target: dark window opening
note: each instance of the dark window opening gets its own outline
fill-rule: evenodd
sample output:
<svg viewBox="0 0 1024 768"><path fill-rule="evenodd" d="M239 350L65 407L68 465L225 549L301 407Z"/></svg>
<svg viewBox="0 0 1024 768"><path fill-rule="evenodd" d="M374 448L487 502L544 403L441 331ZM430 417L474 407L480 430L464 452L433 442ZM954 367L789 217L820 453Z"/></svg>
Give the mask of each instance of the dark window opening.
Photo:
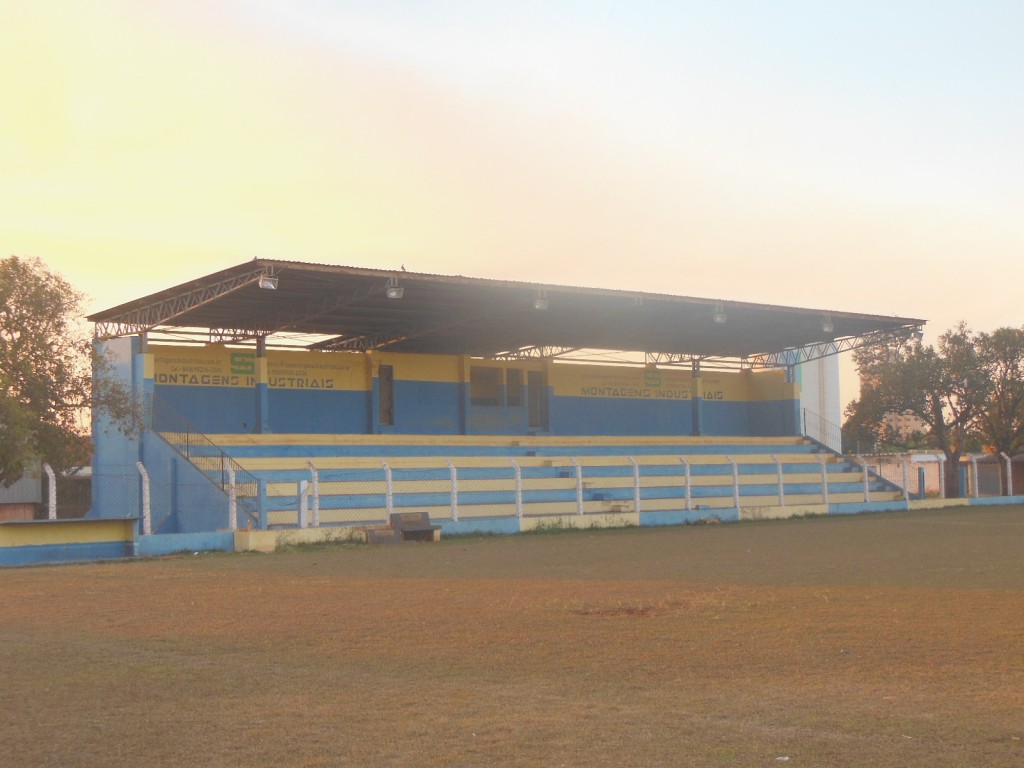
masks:
<svg viewBox="0 0 1024 768"><path fill-rule="evenodd" d="M379 398L379 421L382 426L390 426L394 424L394 382L393 365L380 365L378 372Z"/></svg>
<svg viewBox="0 0 1024 768"><path fill-rule="evenodd" d="M472 366L470 370L470 403L475 406L497 406L502 405L502 399L503 369L478 366Z"/></svg>
<svg viewBox="0 0 1024 768"><path fill-rule="evenodd" d="M508 407L522 407L524 403L524 389L523 372L518 369L508 369L506 373L506 399Z"/></svg>
<svg viewBox="0 0 1024 768"><path fill-rule="evenodd" d="M528 403L529 425L531 429L547 430L548 424L547 380L545 374L540 371L528 371Z"/></svg>

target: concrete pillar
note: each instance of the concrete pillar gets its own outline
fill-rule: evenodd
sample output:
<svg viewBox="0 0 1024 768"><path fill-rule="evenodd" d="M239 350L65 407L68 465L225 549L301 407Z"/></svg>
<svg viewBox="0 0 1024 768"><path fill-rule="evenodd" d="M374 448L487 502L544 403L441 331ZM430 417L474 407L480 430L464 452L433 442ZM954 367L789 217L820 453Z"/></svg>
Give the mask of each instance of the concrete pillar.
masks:
<svg viewBox="0 0 1024 768"><path fill-rule="evenodd" d="M257 347L255 363L255 432L261 434L269 432L269 380L267 360L266 336L258 336L257 341Z"/></svg>

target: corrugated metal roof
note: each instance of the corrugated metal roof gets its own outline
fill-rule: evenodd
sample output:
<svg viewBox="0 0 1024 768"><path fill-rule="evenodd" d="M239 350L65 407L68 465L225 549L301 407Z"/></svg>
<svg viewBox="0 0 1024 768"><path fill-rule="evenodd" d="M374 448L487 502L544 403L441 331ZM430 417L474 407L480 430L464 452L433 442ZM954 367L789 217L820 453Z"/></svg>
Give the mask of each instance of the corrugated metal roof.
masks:
<svg viewBox="0 0 1024 768"><path fill-rule="evenodd" d="M241 337L263 334L300 333L330 337L333 341L321 347L361 349L374 348L405 352L494 356L532 347L620 350L714 358L742 358L885 332L905 332L925 324L923 320L642 292L508 281L275 260L256 259L89 316L101 335L120 335L148 330L212 329ZM259 286L270 278L277 280L273 291Z"/></svg>

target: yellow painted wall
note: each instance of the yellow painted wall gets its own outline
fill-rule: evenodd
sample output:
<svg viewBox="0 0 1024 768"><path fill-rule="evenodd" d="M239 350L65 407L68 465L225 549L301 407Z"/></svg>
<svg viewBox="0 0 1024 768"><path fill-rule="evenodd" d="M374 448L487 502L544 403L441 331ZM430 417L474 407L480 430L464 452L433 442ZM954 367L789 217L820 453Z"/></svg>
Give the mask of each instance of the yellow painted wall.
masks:
<svg viewBox="0 0 1024 768"><path fill-rule="evenodd" d="M86 520L41 521L10 523L0 524L0 547L17 546L31 546L106 542L117 541L129 542L133 540L137 521L121 519L91 519Z"/></svg>
<svg viewBox="0 0 1024 768"><path fill-rule="evenodd" d="M406 354L383 352L321 352L268 350L266 376L271 389L285 389L368 391L380 364L393 365L396 380L452 383L468 381L470 366L479 366L528 371L547 369L549 383L556 396L661 400L690 400L698 391L706 400L733 402L792 399L798 396L798 384L788 384L782 371L705 372L696 381L689 370L648 367L644 368L556 363L537 361L496 361L471 359L465 356ZM151 349L153 378L159 386L254 387L258 379L255 354L252 350L215 345L200 347L178 347L154 345Z"/></svg>
<svg viewBox="0 0 1024 768"><path fill-rule="evenodd" d="M748 400L748 386L749 376L743 372L712 372L702 372L700 379L700 387L702 396L706 401L742 402Z"/></svg>
<svg viewBox="0 0 1024 768"><path fill-rule="evenodd" d="M174 347L153 345L152 350L154 381L159 386L254 387L258 379L256 354L251 350L230 348L221 345L210 345L203 347ZM268 382L271 389L345 390L366 391L366 357L360 353L268 350L266 361Z"/></svg>
<svg viewBox="0 0 1024 768"><path fill-rule="evenodd" d="M748 379L749 397L750 401L765 401L795 399L799 398L799 385L795 383L786 383L785 372L780 370L765 370L754 372L750 371L745 373Z"/></svg>
<svg viewBox="0 0 1024 768"><path fill-rule="evenodd" d="M669 400L687 400L692 398L694 382L689 371L651 368L635 368L589 365L553 364L549 370L549 383L556 396L579 397Z"/></svg>
<svg viewBox="0 0 1024 768"><path fill-rule="evenodd" d="M461 382L462 378L462 358L458 356L427 355L421 354L402 354L382 352L369 352L368 356L374 377L380 364L393 366L395 381Z"/></svg>

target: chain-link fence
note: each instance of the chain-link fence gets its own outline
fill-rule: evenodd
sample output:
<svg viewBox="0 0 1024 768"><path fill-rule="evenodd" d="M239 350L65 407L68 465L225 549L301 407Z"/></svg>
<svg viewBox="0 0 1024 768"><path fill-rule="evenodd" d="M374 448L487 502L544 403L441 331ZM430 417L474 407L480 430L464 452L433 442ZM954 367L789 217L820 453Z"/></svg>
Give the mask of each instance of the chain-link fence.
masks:
<svg viewBox="0 0 1024 768"><path fill-rule="evenodd" d="M640 457L608 457L602 462L583 464L572 457L481 466L478 462L467 466L446 462L412 467L382 463L380 468L348 469L315 468L272 472L273 478L267 482L268 523L272 526L309 526L339 524L385 524L393 511L427 511L432 518L457 520L492 517L524 517L693 510L758 505L822 503L830 492L863 495L866 486L853 466L810 456L788 462L727 457L715 462L690 461L682 457ZM843 476L827 481L829 475Z"/></svg>
<svg viewBox="0 0 1024 768"><path fill-rule="evenodd" d="M386 525L392 512L423 511L436 521L497 517L513 518L651 512L690 512L758 506L785 506L900 498L905 487L908 499L941 494L941 463L930 456L865 456L849 462L824 454L777 457L738 455L717 457L649 456L625 457L540 457L489 461L398 458L356 468L337 468L338 459L325 459L321 468L309 462L304 470L285 458L280 469L263 467L256 475L221 464L200 469L180 457L173 462L157 462L152 473L131 465L108 467L94 479L93 507L104 517L149 516L148 529L155 534L231 529L235 527L303 527L327 525ZM1000 461L979 461L964 463L970 496L977 476L980 495L998 495L1003 484ZM859 467L862 462L872 474L865 478Z"/></svg>
<svg viewBox="0 0 1024 768"><path fill-rule="evenodd" d="M910 498L935 498L948 496L950 491L946 486L944 457L939 454L913 453L909 454L880 454L856 456L857 463L864 462L871 471L901 489L905 488ZM973 455L962 458L959 468L961 497L986 497L1010 495L1016 484L1007 479L1013 465L1003 457L988 455Z"/></svg>

